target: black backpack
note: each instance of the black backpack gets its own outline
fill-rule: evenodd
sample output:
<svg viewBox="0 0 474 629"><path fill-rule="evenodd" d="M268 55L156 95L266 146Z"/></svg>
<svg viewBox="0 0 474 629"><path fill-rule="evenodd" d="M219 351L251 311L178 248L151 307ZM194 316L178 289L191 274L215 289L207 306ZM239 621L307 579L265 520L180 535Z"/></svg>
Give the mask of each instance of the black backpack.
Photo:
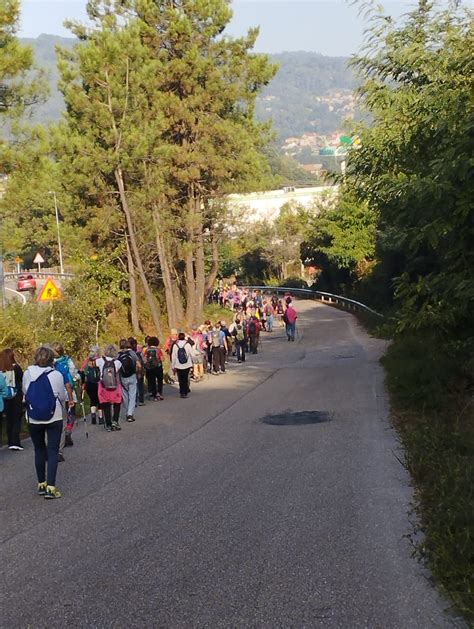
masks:
<svg viewBox="0 0 474 629"><path fill-rule="evenodd" d="M181 347L178 346L177 355L178 362L181 364L186 364L188 361L188 356L186 351L185 346Z"/></svg>
<svg viewBox="0 0 474 629"><path fill-rule="evenodd" d="M124 351L119 354L118 358L122 365L121 369L121 373L124 378L128 378L136 373L136 362L133 358L130 352Z"/></svg>
<svg viewBox="0 0 474 629"><path fill-rule="evenodd" d="M257 331L257 329L255 321L251 320L253 321L250 321L248 329L250 335L255 335Z"/></svg>

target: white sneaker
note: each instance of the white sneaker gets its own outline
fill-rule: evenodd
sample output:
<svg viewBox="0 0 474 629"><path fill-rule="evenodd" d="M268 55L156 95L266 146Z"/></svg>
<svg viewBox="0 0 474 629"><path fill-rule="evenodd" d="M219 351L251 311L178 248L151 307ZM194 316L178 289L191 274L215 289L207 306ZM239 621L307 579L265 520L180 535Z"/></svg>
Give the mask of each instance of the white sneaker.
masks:
<svg viewBox="0 0 474 629"><path fill-rule="evenodd" d="M9 446L9 450L14 451L23 451L24 449L24 448L20 446L16 446L12 445L14 446Z"/></svg>

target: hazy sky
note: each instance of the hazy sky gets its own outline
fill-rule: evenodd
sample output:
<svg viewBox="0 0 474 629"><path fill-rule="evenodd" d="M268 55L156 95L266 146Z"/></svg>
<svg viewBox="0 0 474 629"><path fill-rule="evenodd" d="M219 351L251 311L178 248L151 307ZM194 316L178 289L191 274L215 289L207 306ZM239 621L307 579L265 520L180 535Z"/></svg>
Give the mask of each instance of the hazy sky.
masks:
<svg viewBox="0 0 474 629"><path fill-rule="evenodd" d="M260 35L255 49L259 52L276 52L302 50L319 52L326 55L348 55L356 51L360 45L364 28L364 21L358 14L358 9L347 0L233 0L234 17L227 31L230 35L238 36L244 34L249 27L260 25ZM36 37L42 33L70 36L70 34L62 25L66 18L85 20L86 16L85 10L86 0L22 0L22 22L20 36L29 37ZM418 0L381 0L390 15L399 16L416 6Z"/></svg>

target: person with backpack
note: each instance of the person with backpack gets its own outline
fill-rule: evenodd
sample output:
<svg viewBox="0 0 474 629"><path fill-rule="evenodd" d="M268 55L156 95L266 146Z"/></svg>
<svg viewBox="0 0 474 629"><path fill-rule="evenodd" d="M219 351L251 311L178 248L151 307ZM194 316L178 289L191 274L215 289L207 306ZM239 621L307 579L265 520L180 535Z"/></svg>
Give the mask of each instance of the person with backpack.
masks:
<svg viewBox="0 0 474 629"><path fill-rule="evenodd" d="M0 372L0 446L1 444L2 421L4 408L5 400L9 393L9 388L6 381L4 374Z"/></svg>
<svg viewBox="0 0 474 629"><path fill-rule="evenodd" d="M297 315L296 311L292 305L291 299L286 308L283 318L286 328L287 340L294 342L295 340Z"/></svg>
<svg viewBox="0 0 474 629"><path fill-rule="evenodd" d="M151 399L156 400L163 400L163 384L164 378L163 365L164 357L163 352L159 347L160 343L158 337L147 337L147 345L143 352L144 356L144 362L148 387L148 391Z"/></svg>
<svg viewBox="0 0 474 629"><path fill-rule="evenodd" d="M121 405L123 395L120 377L120 372L122 368L122 364L118 359L118 355L117 348L112 344L105 346L103 356L96 361L100 371L101 378L99 382L98 394L100 403L104 414L106 430L108 432L121 430L119 423Z"/></svg>
<svg viewBox="0 0 474 629"><path fill-rule="evenodd" d="M238 363L245 362L245 357L246 339L245 328L239 317L236 317L235 321L231 325L229 328L229 332L233 338L235 342L237 361Z"/></svg>
<svg viewBox="0 0 474 629"><path fill-rule="evenodd" d="M12 349L6 348L0 352L0 373L2 373L5 379L8 391L3 398L7 432L8 445L9 451L22 451L23 447L21 446L20 437L21 425L23 414L23 396L22 389L23 371L17 363ZM1 420L2 413L0 411L0 446L2 429Z"/></svg>
<svg viewBox="0 0 474 629"><path fill-rule="evenodd" d="M265 301L264 304L264 311L266 322L266 331L270 333L273 331L274 313L274 308L271 301Z"/></svg>
<svg viewBox="0 0 474 629"><path fill-rule="evenodd" d="M69 398L72 403L68 405L67 414L67 419L65 431L64 447L73 447L72 433L76 420L76 410L75 405L77 401L75 390L75 379L78 373L72 360L65 352L64 346L60 342L56 342L51 345L55 355L54 367L63 375L64 381Z"/></svg>
<svg viewBox="0 0 474 629"><path fill-rule="evenodd" d="M217 323L212 329L210 336L210 340L212 348L212 362L214 375L218 375L220 373L225 374L225 360L227 349L227 341L225 333L221 328L220 323Z"/></svg>
<svg viewBox="0 0 474 629"><path fill-rule="evenodd" d="M136 405L137 393L137 375L140 371L141 367L139 359L135 352L131 348L128 339L121 339L119 343L120 352L119 350L118 358L122 366L120 372L125 413L127 422L135 422L134 414Z"/></svg>
<svg viewBox="0 0 474 629"><path fill-rule="evenodd" d="M249 339L249 349L250 353L254 354L258 354L258 345L261 326L258 318L254 315L249 319L247 327L247 332Z"/></svg>
<svg viewBox="0 0 474 629"><path fill-rule="evenodd" d="M171 354L171 367L177 375L179 384L180 396L182 398L187 398L190 391L189 383L190 377L190 371L193 365L192 360L192 345L186 340L186 336L184 332L179 332L177 340L172 347Z"/></svg>
<svg viewBox="0 0 474 629"><path fill-rule="evenodd" d="M143 406L145 403L145 392L144 388L145 376L145 366L142 348L138 346L137 338L129 337L128 341L132 350L134 351L138 358L140 363L140 368L137 372L137 399L136 406Z"/></svg>
<svg viewBox="0 0 474 629"><path fill-rule="evenodd" d="M23 391L25 398L29 430L35 452L35 465L37 477L37 493L47 499L56 499L61 497L61 493L56 486L56 478L59 456L59 450L63 428L63 407L68 399L68 393L66 389L63 376L54 366L55 354L51 348L42 346L35 352L34 365L29 366L23 376ZM69 406L74 403L69 400Z"/></svg>
<svg viewBox="0 0 474 629"><path fill-rule="evenodd" d="M199 383L204 377L204 363L206 351L206 343L201 328L197 326L193 326L191 336L194 344L192 348L193 371L194 381Z"/></svg>
<svg viewBox="0 0 474 629"><path fill-rule="evenodd" d="M99 384L101 376L97 361L100 357L100 348L97 346L91 346L88 357L85 362L81 370L82 376L82 389L88 396L90 401L91 419L91 424L93 425L97 424L97 417L99 425L103 425L104 421L98 395Z"/></svg>

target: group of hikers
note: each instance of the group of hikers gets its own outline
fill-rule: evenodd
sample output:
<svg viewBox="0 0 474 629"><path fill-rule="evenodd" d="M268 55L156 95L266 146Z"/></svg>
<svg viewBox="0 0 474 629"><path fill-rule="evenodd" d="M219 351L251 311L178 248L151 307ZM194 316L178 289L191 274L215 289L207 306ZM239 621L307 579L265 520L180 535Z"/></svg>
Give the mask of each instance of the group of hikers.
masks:
<svg viewBox="0 0 474 629"><path fill-rule="evenodd" d="M162 401L165 380L170 386L178 382L180 398L186 399L189 395L191 382L200 383L206 374L218 376L226 373L226 366L233 356L237 364L245 363L247 354L258 354L262 331L272 333L280 302L284 310L279 322L286 328L287 341L294 341L297 315L289 294L283 302L276 295L266 300L256 291L247 293L237 307L232 303L233 317L229 326L224 319L214 323L207 319L202 325L193 325L188 333L172 329L163 346L156 336L146 336L142 346L132 337L120 339L118 347L110 343L102 349L97 345L92 345L88 354L78 367L59 342L41 346L36 350L33 363L23 372L12 349L0 350L0 438L2 433L1 417L5 416L9 451L23 451L20 440L21 425L25 410L30 436L34 446L38 494L48 499L61 498L61 493L56 486L57 464L64 460L63 448L74 446L72 436L77 416L77 408L82 407L82 417L86 420L85 401L89 401L91 425L103 425L107 432L121 431L120 417L131 423L135 421L135 408L145 404L146 397L151 401Z"/></svg>

